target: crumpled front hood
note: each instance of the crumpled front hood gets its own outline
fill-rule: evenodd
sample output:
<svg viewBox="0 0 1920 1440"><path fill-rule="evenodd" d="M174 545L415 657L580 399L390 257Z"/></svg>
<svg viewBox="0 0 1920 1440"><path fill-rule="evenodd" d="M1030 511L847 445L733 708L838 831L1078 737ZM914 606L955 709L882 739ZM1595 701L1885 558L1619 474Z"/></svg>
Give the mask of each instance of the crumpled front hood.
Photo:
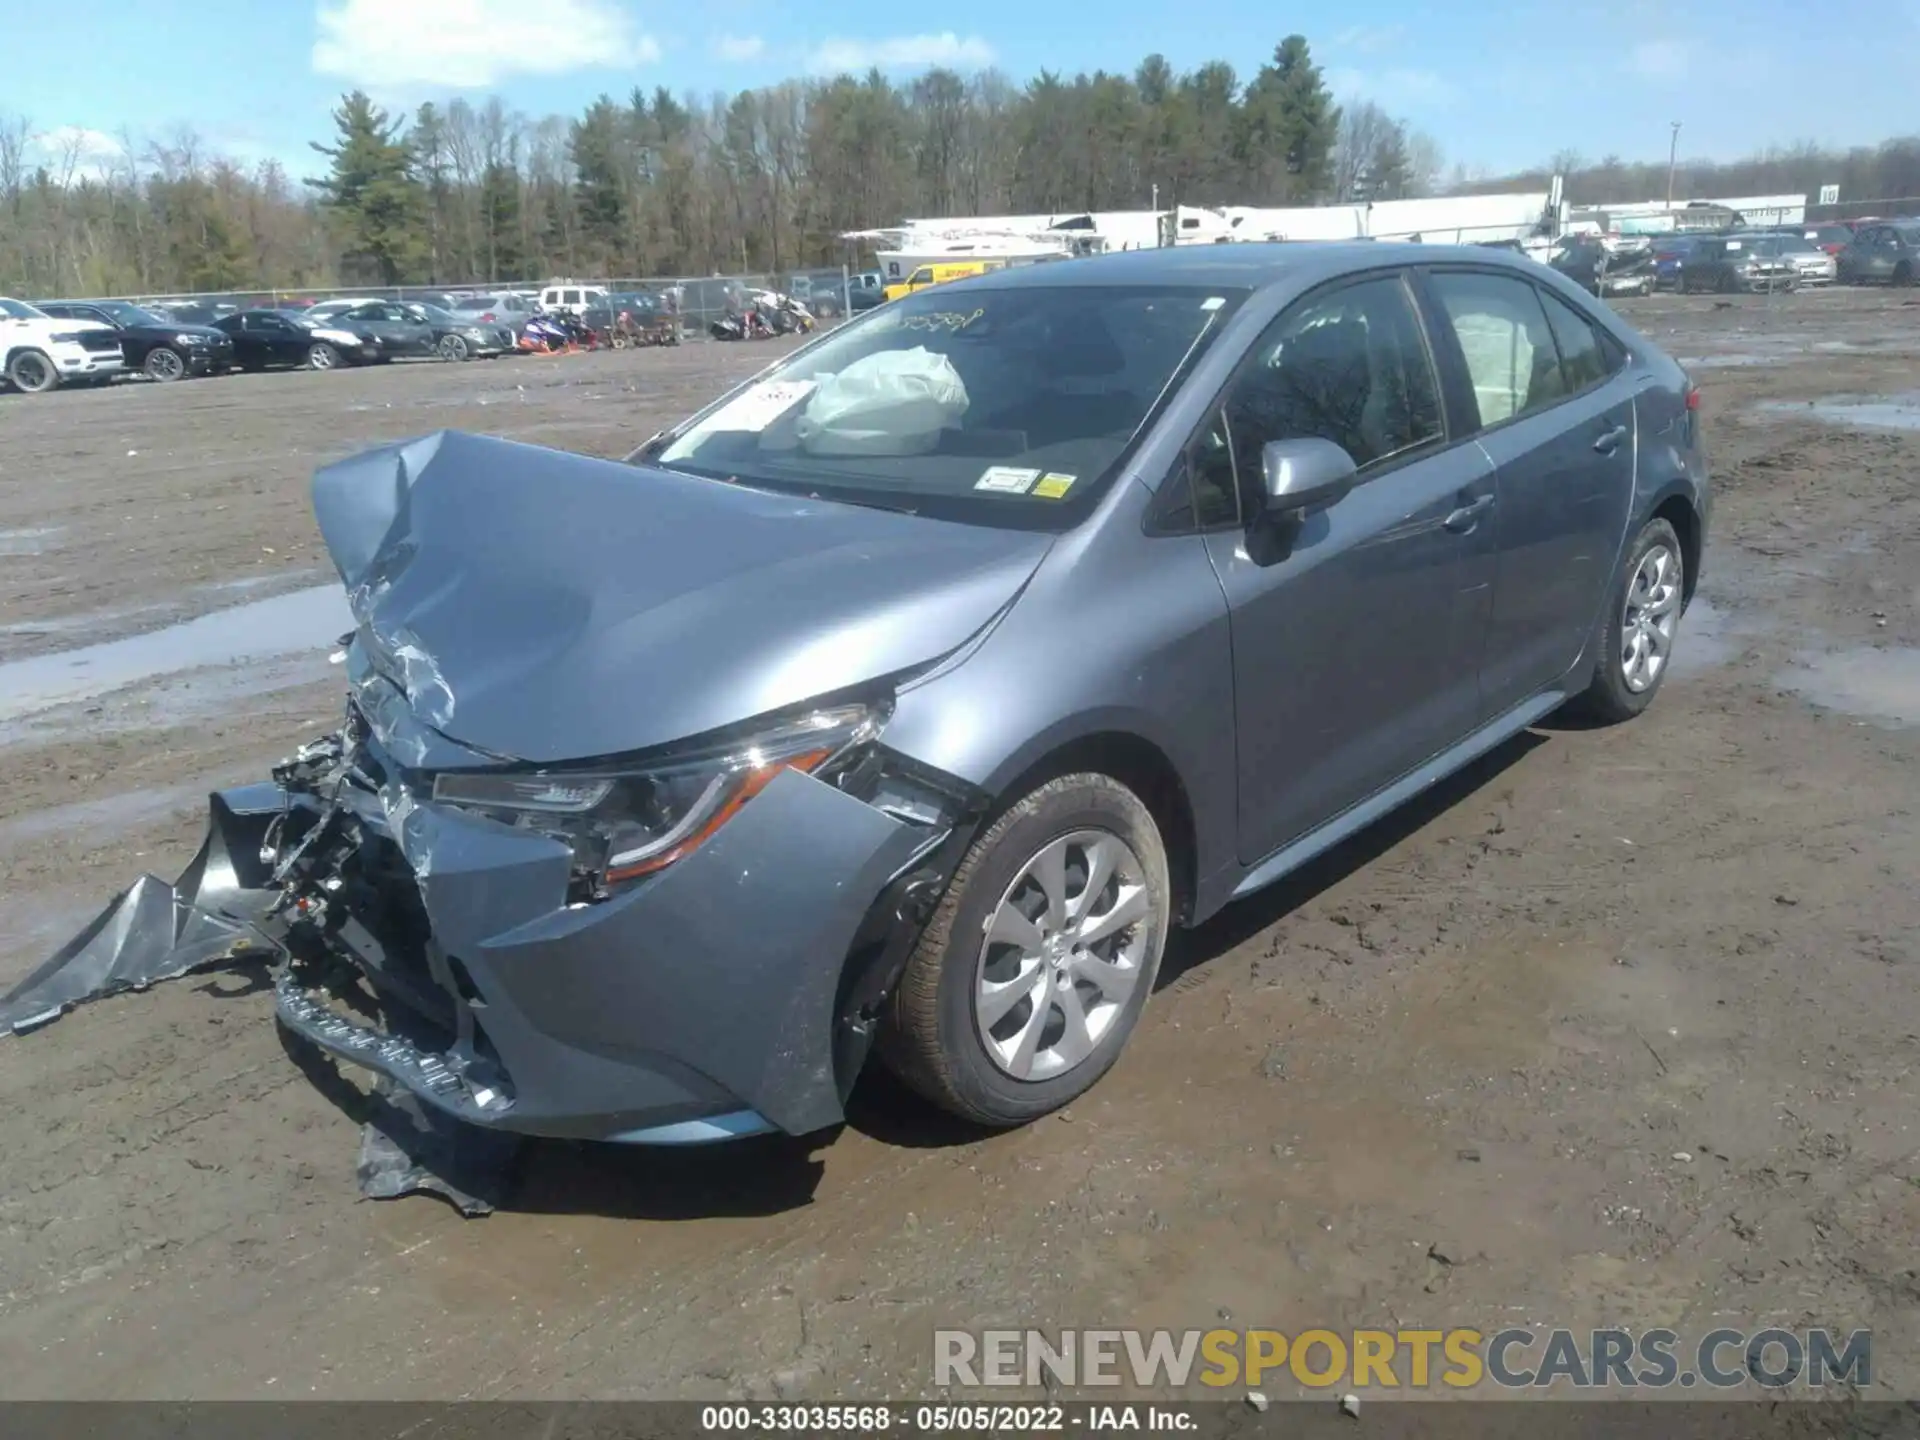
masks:
<svg viewBox="0 0 1920 1440"><path fill-rule="evenodd" d="M1047 535L963 525L761 492L689 476L454 431L379 449L319 470L312 485L316 517L359 620L352 671L377 673L403 692L412 720L477 751L539 763L596 758L656 747L907 669L959 647L1018 593L1052 543ZM397 728L395 705L368 708L378 739Z"/></svg>

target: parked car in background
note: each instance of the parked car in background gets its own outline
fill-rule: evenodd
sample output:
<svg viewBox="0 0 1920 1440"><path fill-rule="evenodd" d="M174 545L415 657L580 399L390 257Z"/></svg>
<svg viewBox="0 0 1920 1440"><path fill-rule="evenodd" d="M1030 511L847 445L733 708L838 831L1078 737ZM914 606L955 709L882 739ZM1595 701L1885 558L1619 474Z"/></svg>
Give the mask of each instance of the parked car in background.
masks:
<svg viewBox="0 0 1920 1440"><path fill-rule="evenodd" d="M323 323L342 325L351 331L369 333L381 341L381 360L390 360L404 356L421 357L437 355L438 336L423 310L414 310L401 302L385 300L360 301L347 309L325 317Z"/></svg>
<svg viewBox="0 0 1920 1440"><path fill-rule="evenodd" d="M1651 242L1635 237L1605 237L1583 234L1568 237L1550 253L1547 264L1591 294L1607 296L1653 294L1656 277Z"/></svg>
<svg viewBox="0 0 1920 1440"><path fill-rule="evenodd" d="M610 334L624 315L643 328L652 323L664 312L662 296L649 292L613 292L598 297L580 313L579 318L586 327L603 335Z"/></svg>
<svg viewBox="0 0 1920 1440"><path fill-rule="evenodd" d="M1834 258L1812 242L1796 233L1763 233L1745 237L1757 254L1784 259L1793 266L1800 284L1814 286L1833 284L1838 268Z"/></svg>
<svg viewBox="0 0 1920 1440"><path fill-rule="evenodd" d="M575 282L568 282L557 286L551 286L542 291L539 297L539 307L543 310L581 316L589 306L606 297L607 291L604 286L586 285Z"/></svg>
<svg viewBox="0 0 1920 1440"><path fill-rule="evenodd" d="M1653 253L1656 289L1681 290L1681 275L1685 260L1691 253L1699 237L1676 234L1662 236L1655 243Z"/></svg>
<svg viewBox="0 0 1920 1440"><path fill-rule="evenodd" d="M1836 257L1853 240L1854 228L1853 222L1827 222L1797 227L1786 227L1792 233L1798 234L1828 255Z"/></svg>
<svg viewBox="0 0 1920 1440"><path fill-rule="evenodd" d="M795 272L786 278L784 285L777 286L807 308L817 319L834 320L848 312L851 285L841 269L824 269Z"/></svg>
<svg viewBox="0 0 1920 1440"><path fill-rule="evenodd" d="M1767 255L1757 252L1748 238L1718 234L1699 237L1681 267L1681 291L1764 292L1791 290L1799 283L1796 267L1780 254Z"/></svg>
<svg viewBox="0 0 1920 1440"><path fill-rule="evenodd" d="M506 293L470 297L449 308L458 317L469 318L476 324L488 327L503 325L512 328L516 342L524 332L527 324L538 312L532 302L518 295Z"/></svg>
<svg viewBox="0 0 1920 1440"><path fill-rule="evenodd" d="M402 303L402 308L431 327L435 352L448 361L463 361L475 358L493 358L516 351L516 335L511 325L500 321L488 323L431 303L408 301Z"/></svg>
<svg viewBox="0 0 1920 1440"><path fill-rule="evenodd" d="M853 312L858 314L876 307L884 301L884 282L880 272L876 271L858 272L851 277L850 294Z"/></svg>
<svg viewBox="0 0 1920 1440"><path fill-rule="evenodd" d="M1837 258L1838 277L1851 284L1883 283L1902 286L1912 284L1920 273L1920 221L1895 221L1862 226L1855 231L1852 240Z"/></svg>
<svg viewBox="0 0 1920 1440"><path fill-rule="evenodd" d="M105 384L124 370L125 362L117 330L106 324L90 320L54 317L23 301L0 296L0 375L22 393L44 393L65 384Z"/></svg>
<svg viewBox="0 0 1920 1440"><path fill-rule="evenodd" d="M117 332L120 350L127 367L164 383L188 376L224 373L234 363L231 338L215 327L172 321L125 301L43 301L37 308L56 318L87 321L107 325Z"/></svg>
<svg viewBox="0 0 1920 1440"><path fill-rule="evenodd" d="M241 307L228 303L216 303L199 300L146 301L141 307L170 322L212 326L224 317L239 313Z"/></svg>
<svg viewBox="0 0 1920 1440"><path fill-rule="evenodd" d="M338 320L311 320L303 313L258 308L222 318L216 325L233 340L236 363L243 369L256 370L288 365L327 371L343 364L372 364L382 359L379 337Z"/></svg>

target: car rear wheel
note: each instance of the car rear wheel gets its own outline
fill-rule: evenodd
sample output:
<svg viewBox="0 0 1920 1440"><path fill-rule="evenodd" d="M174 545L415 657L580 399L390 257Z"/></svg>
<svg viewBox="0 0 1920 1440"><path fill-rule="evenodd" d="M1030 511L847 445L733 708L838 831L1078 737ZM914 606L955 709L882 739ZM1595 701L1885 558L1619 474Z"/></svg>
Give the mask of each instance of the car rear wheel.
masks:
<svg viewBox="0 0 1920 1440"><path fill-rule="evenodd" d="M458 335L446 335L439 341L438 350L441 357L449 362L461 362L470 359L470 349L465 339Z"/></svg>
<svg viewBox="0 0 1920 1440"><path fill-rule="evenodd" d="M1892 273L1892 284L1899 286L1906 286L1913 283L1913 272L1912 267L1908 261L1903 260L1897 263Z"/></svg>
<svg viewBox="0 0 1920 1440"><path fill-rule="evenodd" d="M45 353L37 350L25 350L16 354L8 364L7 377L18 390L27 393L42 393L56 388L60 382L59 370Z"/></svg>
<svg viewBox="0 0 1920 1440"><path fill-rule="evenodd" d="M183 358L178 351L166 346L158 346L148 352L142 367L148 377L158 382L167 382L179 380L186 374L186 366Z"/></svg>
<svg viewBox="0 0 1920 1440"><path fill-rule="evenodd" d="M309 347L307 354L307 366L314 370L329 370L337 367L340 361L339 352L331 345L324 342L317 342Z"/></svg>
<svg viewBox="0 0 1920 1440"><path fill-rule="evenodd" d="M1668 674L1680 618L1685 606L1686 583L1684 551L1671 524L1656 518L1643 528L1627 555L1614 586L1594 677L1579 703L1592 717L1605 723L1616 723L1638 717L1651 703Z"/></svg>
<svg viewBox="0 0 1920 1440"><path fill-rule="evenodd" d="M1078 773L1050 780L1004 811L973 843L904 970L880 1039L888 1066L928 1099L964 1119L991 1126L1016 1126L1056 1110L1090 1089L1113 1064L1144 1008L1157 974L1171 915L1171 888L1165 847L1151 813L1133 792L1104 774Z"/></svg>

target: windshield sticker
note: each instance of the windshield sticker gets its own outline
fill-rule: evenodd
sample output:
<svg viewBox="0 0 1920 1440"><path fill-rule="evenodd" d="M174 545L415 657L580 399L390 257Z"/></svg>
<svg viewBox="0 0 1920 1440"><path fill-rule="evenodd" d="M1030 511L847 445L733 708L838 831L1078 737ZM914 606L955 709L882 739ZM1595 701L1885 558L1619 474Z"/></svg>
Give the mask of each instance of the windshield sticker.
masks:
<svg viewBox="0 0 1920 1440"><path fill-rule="evenodd" d="M703 429L753 432L764 430L814 390L815 381L769 381L751 387L708 419Z"/></svg>
<svg viewBox="0 0 1920 1440"><path fill-rule="evenodd" d="M938 312L921 315L910 315L903 320L903 328L915 330L957 332L965 329L984 315L984 309L977 308L970 312Z"/></svg>
<svg viewBox="0 0 1920 1440"><path fill-rule="evenodd" d="M1224 306L1224 297L1215 296L1208 298L1202 302L1200 309L1205 312L1216 311Z"/></svg>
<svg viewBox="0 0 1920 1440"><path fill-rule="evenodd" d="M1025 494L1039 477L1040 470L1014 467L994 466L985 470L976 483L974 489L1004 493Z"/></svg>
<svg viewBox="0 0 1920 1440"><path fill-rule="evenodd" d="M1049 472L1041 477L1030 492L1037 497L1055 499L1065 496L1077 477L1071 474Z"/></svg>

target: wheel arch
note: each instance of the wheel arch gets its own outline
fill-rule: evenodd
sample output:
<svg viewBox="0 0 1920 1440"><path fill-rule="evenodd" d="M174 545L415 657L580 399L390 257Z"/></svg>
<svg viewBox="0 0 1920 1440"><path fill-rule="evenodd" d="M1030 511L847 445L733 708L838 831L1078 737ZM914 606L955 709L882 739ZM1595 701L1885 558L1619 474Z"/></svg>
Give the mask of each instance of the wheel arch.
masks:
<svg viewBox="0 0 1920 1440"><path fill-rule="evenodd" d="M1169 877L1174 893L1173 920L1184 924L1194 905L1199 873L1198 839L1192 799L1179 769L1165 749L1135 728L1102 725L1065 736L1055 736L1012 762L984 788L993 798L990 813L996 815L1050 779L1082 771L1106 775L1133 791L1152 814L1168 855Z"/></svg>
<svg viewBox="0 0 1920 1440"><path fill-rule="evenodd" d="M1704 545L1704 525L1692 498L1680 489L1672 489L1661 497L1652 508L1643 524L1662 519L1672 526L1681 543L1683 567L1683 594L1686 602L1691 602L1697 588Z"/></svg>

